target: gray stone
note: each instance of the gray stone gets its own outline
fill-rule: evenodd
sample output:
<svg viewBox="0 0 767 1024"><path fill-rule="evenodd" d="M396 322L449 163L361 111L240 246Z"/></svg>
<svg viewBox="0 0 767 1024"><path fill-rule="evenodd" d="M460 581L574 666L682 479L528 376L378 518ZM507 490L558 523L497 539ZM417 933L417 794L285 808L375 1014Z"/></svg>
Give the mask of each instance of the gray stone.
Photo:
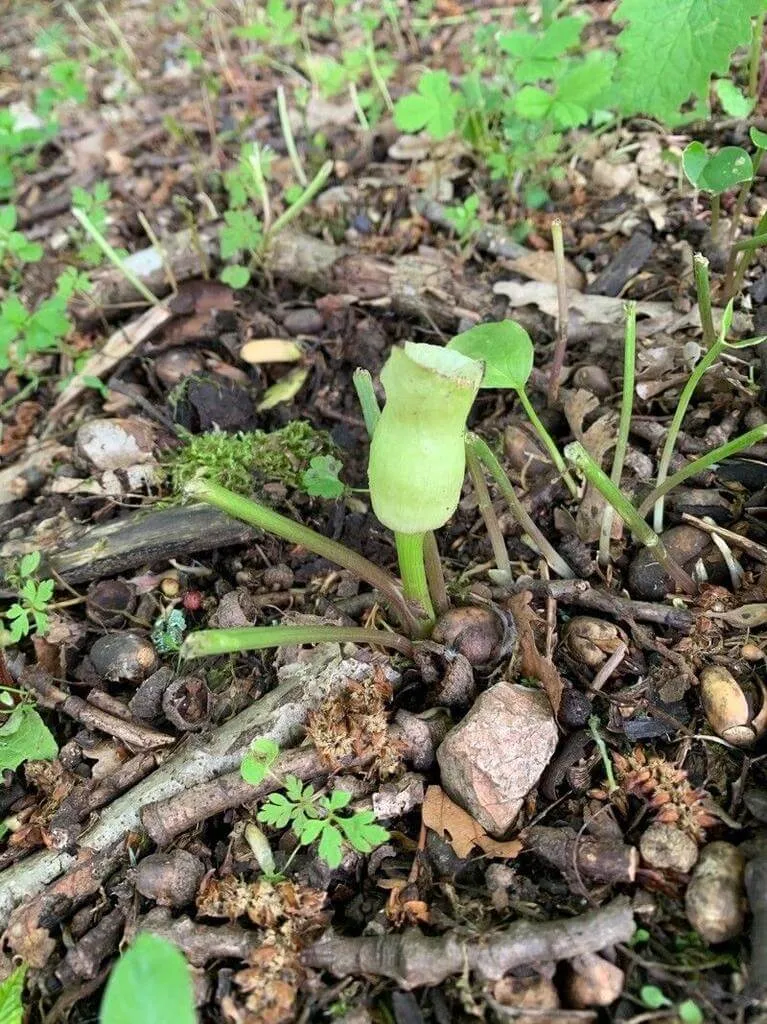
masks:
<svg viewBox="0 0 767 1024"><path fill-rule="evenodd" d="M548 700L543 692L501 681L480 695L467 715L447 736L437 751L443 787L454 800L468 811L492 837L503 838L516 819L525 797L535 785L553 755L558 739L557 726Z"/></svg>
<svg viewBox="0 0 767 1024"><path fill-rule="evenodd" d="M317 309L310 307L306 307L292 310L285 315L283 322L285 329L292 335L314 335L320 333L324 327L324 319Z"/></svg>
<svg viewBox="0 0 767 1024"><path fill-rule="evenodd" d="M124 419L96 419L82 425L77 431L75 448L78 456L92 468L101 471L123 469L144 463L152 462L155 433L153 426L147 422L137 418Z"/></svg>
<svg viewBox="0 0 767 1024"><path fill-rule="evenodd" d="M116 682L120 681L139 683L153 673L158 665L158 656L152 644L147 638L131 633L114 633L102 636L95 641L89 653L91 661L97 673L105 680Z"/></svg>

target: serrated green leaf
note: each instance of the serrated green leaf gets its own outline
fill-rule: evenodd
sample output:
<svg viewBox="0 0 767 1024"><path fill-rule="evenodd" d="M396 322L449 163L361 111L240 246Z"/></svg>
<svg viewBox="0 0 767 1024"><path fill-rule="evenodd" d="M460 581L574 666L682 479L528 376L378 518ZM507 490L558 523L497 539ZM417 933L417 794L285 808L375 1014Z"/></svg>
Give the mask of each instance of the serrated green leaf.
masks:
<svg viewBox="0 0 767 1024"><path fill-rule="evenodd" d="M732 117L744 118L749 115L755 104L755 99L747 96L729 79L718 79L715 83L714 88L724 112Z"/></svg>
<svg viewBox="0 0 767 1024"><path fill-rule="evenodd" d="M345 486L338 478L338 473L343 467L342 462L331 455L313 456L308 467L302 474L302 486L309 496L336 499L342 496L346 490Z"/></svg>
<svg viewBox="0 0 767 1024"><path fill-rule="evenodd" d="M531 373L533 364L533 345L528 333L515 321L505 320L495 323L480 324L452 338L448 346L469 357L485 363L485 370L481 388L507 388L518 389L524 387Z"/></svg>
<svg viewBox="0 0 767 1024"><path fill-rule="evenodd" d="M300 826L296 823L294 827L298 838L302 845L309 845L314 842L326 826L327 822L322 819L304 819Z"/></svg>
<svg viewBox="0 0 767 1024"><path fill-rule="evenodd" d="M54 592L54 581L51 579L44 579L39 584L37 588L36 599L36 603L41 604L45 604L51 600Z"/></svg>
<svg viewBox="0 0 767 1024"><path fill-rule="evenodd" d="M303 782L294 775L290 774L285 777L285 790L289 799L295 802L301 801L303 794Z"/></svg>
<svg viewBox="0 0 767 1024"><path fill-rule="evenodd" d="M0 772L7 769L15 770L23 761L49 760L55 758L58 752L58 747L54 738L37 711L29 705L19 705L10 718L13 719L19 709L21 720L15 719L12 731L8 731L10 722L6 722L0 729Z"/></svg>
<svg viewBox="0 0 767 1024"><path fill-rule="evenodd" d="M334 790L326 800L326 806L328 810L333 811L339 810L347 806L350 802L353 795L349 792L341 790Z"/></svg>
<svg viewBox="0 0 767 1024"><path fill-rule="evenodd" d="M416 92L403 97L395 103L394 116L396 126L405 132L416 132L425 128L434 139L446 138L454 130L456 115L460 98L452 89L448 73L444 70L426 71L419 80Z"/></svg>
<svg viewBox="0 0 767 1024"><path fill-rule="evenodd" d="M22 999L27 966L23 963L13 971L5 980L0 983L0 1024L22 1024L23 1016L23 1003Z"/></svg>
<svg viewBox="0 0 767 1024"><path fill-rule="evenodd" d="M616 98L623 113L653 115L670 124L678 121L682 106L692 97L707 102L711 74L727 75L734 49L749 42L751 31L751 18L764 10L764 0L622 0L613 17L617 23L628 23L619 36L616 44L622 52L618 62L616 81Z"/></svg>
<svg viewBox="0 0 767 1024"><path fill-rule="evenodd" d="M19 565L19 574L22 576L28 576L35 572L39 565L41 560L41 555L40 551L33 551L23 556Z"/></svg>
<svg viewBox="0 0 767 1024"><path fill-rule="evenodd" d="M100 1011L100 1024L170 1024L197 1024L192 980L185 958L177 947L164 938L148 933L141 933L115 966L108 980Z"/></svg>
<svg viewBox="0 0 767 1024"><path fill-rule="evenodd" d="M516 114L531 121L537 121L542 120L550 114L554 101L553 95L538 86L525 85L517 94L514 100L514 109Z"/></svg>
<svg viewBox="0 0 767 1024"><path fill-rule="evenodd" d="M347 818L339 818L335 819L353 848L362 853L368 853L388 839L390 834L383 828L374 822L374 813L370 811L364 811Z"/></svg>
<svg viewBox="0 0 767 1024"><path fill-rule="evenodd" d="M343 857L343 838L339 830L326 822L322 822L325 826L322 831L322 835L318 849L318 853L321 859L331 868L337 867L341 864Z"/></svg>

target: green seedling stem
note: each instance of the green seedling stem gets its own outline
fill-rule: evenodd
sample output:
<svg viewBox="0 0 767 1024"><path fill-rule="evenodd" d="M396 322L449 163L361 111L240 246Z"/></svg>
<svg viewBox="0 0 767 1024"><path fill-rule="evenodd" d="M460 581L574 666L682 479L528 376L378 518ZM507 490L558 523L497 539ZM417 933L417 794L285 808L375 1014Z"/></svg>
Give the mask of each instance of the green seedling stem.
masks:
<svg viewBox="0 0 767 1024"><path fill-rule="evenodd" d="M370 131L370 123L361 105L357 88L354 82L350 82L349 87L349 94L360 126L364 132Z"/></svg>
<svg viewBox="0 0 767 1024"><path fill-rule="evenodd" d="M302 211L313 199L326 183L333 169L333 161L328 160L323 165L298 199L279 216L267 234L269 238L274 237L299 215Z"/></svg>
<svg viewBox="0 0 767 1024"><path fill-rule="evenodd" d="M418 603L426 616L420 620L417 635L424 636L430 632L435 620L435 615L426 574L424 556L424 533L408 534L395 531L395 541L400 571L406 598Z"/></svg>
<svg viewBox="0 0 767 1024"><path fill-rule="evenodd" d="M633 407L633 400L635 376L636 341L636 301L626 303L626 320L624 340L624 365L622 398L618 431L610 480L619 489L628 443ZM609 504L605 508L601 528L599 546L599 561L602 566L609 564L610 549L610 541L614 516L613 506Z"/></svg>
<svg viewBox="0 0 767 1024"><path fill-rule="evenodd" d="M565 455L572 464L602 495L613 507L629 528L640 543L653 550L658 561L674 581L688 594L694 594L697 588L693 580L674 560L668 553L660 537L644 519L628 499L595 462L580 442L572 442L565 448Z"/></svg>
<svg viewBox="0 0 767 1024"><path fill-rule="evenodd" d="M527 415L546 448L555 466L560 473L573 498L577 498L578 490L574 480L568 470L566 464L553 439L545 428L532 405L524 389L520 387L516 390L522 405Z"/></svg>
<svg viewBox="0 0 767 1024"><path fill-rule="evenodd" d="M601 732L599 717L593 714L589 719L589 729L595 742L603 764L607 781L607 786L608 794L611 794L619 788L615 779L612 762L605 742Z"/></svg>
<svg viewBox="0 0 767 1024"><path fill-rule="evenodd" d="M656 532L662 532L664 517L663 484L666 479L681 425L692 397L703 376L725 348L724 340L719 338L711 346L692 372L682 391L666 436L659 464L655 490L662 495L655 503L653 515L653 525Z"/></svg>
<svg viewBox="0 0 767 1024"><path fill-rule="evenodd" d="M157 306L162 306L161 300L151 292L133 272L92 222L86 213L76 207L72 207L72 214L86 232L95 242L113 264L125 277L150 305Z"/></svg>
<svg viewBox="0 0 767 1024"><path fill-rule="evenodd" d="M734 252L753 251L767 245L767 234L759 234L750 238L742 240L733 245Z"/></svg>
<svg viewBox="0 0 767 1024"><path fill-rule="evenodd" d="M767 424L764 424L718 447L689 463L654 489L641 504L638 511L643 516L647 514L652 506L668 492L691 477L707 469L725 459L751 446L767 439Z"/></svg>
<svg viewBox="0 0 767 1024"><path fill-rule="evenodd" d="M510 583L512 579L511 566L505 541L499 522L494 510L487 485L483 473L481 464L472 446L467 443L466 448L466 456L467 466L472 482L477 500L478 509L485 525L492 548L497 568L502 578L502 582Z"/></svg>
<svg viewBox="0 0 767 1024"><path fill-rule="evenodd" d="M719 194L713 194L711 200L711 218L710 231L712 244L716 244L719 230L720 218L721 202Z"/></svg>
<svg viewBox="0 0 767 1024"><path fill-rule="evenodd" d="M543 535L522 505L509 479L500 463L484 440L472 433L468 433L466 439L467 454L469 450L487 468L518 522L529 536L536 547L551 569L562 578L574 578L574 572Z"/></svg>
<svg viewBox="0 0 767 1024"><path fill-rule="evenodd" d="M288 625L204 630L191 633L182 644L180 656L185 659L232 654L248 651L266 649L293 644L344 643L349 642L390 647L407 656L412 656L413 646L410 641L398 634L380 630L359 627Z"/></svg>
<svg viewBox="0 0 767 1024"><path fill-rule="evenodd" d="M394 111L394 105L385 80L377 63L374 45L371 37L366 47L366 56L372 77L383 99L386 106L390 113Z"/></svg>
<svg viewBox="0 0 767 1024"><path fill-rule="evenodd" d="M303 546L317 554L354 573L380 592L393 608L406 631L412 635L419 631L419 625L404 599L399 581L386 571L344 545L325 537L261 504L204 479L196 479L189 482L184 489L186 496L200 500L220 509L233 517L265 530L289 542Z"/></svg>
<svg viewBox="0 0 767 1024"><path fill-rule="evenodd" d="M693 258L693 270L704 342L707 348L716 341L717 335L714 325L713 319L709 271L709 262L701 253L696 253Z"/></svg>
<svg viewBox="0 0 767 1024"><path fill-rule="evenodd" d="M557 331L555 346L548 387L548 397L549 405L553 405L558 398L560 378L565 359L568 337L568 322L569 318L567 292L566 269L562 223L558 218L552 222L551 228L556 271L557 297L558 304Z"/></svg>
<svg viewBox="0 0 767 1024"><path fill-rule="evenodd" d="M264 236L268 236L270 232L272 219L270 199L263 168L261 151L259 147L256 147L255 151L250 155L249 162L255 186L261 201Z"/></svg>
<svg viewBox="0 0 767 1024"><path fill-rule="evenodd" d="M308 187L308 180L295 143L291 125L284 87L280 85L277 91L278 110L281 128L289 157L298 181L303 188Z"/></svg>
<svg viewBox="0 0 767 1024"><path fill-rule="evenodd" d="M367 370L358 367L353 373L353 382L362 411L367 432L371 439L381 414L380 408L375 393L371 373Z"/></svg>
<svg viewBox="0 0 767 1024"><path fill-rule="evenodd" d="M731 250L725 281L724 298L728 300L740 292L747 271L759 246L743 247L736 269L735 260L739 250ZM752 242L767 236L767 213L765 213L757 225L754 236L747 241Z"/></svg>

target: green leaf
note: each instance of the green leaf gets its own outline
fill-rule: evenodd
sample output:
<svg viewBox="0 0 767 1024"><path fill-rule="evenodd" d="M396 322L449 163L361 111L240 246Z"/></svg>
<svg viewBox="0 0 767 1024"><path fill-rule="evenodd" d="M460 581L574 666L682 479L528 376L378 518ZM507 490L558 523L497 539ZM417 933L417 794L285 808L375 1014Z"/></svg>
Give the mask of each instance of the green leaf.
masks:
<svg viewBox="0 0 767 1024"><path fill-rule="evenodd" d="M260 785L279 756L279 747L277 743L267 737L253 741L241 764L241 777L251 785Z"/></svg>
<svg viewBox="0 0 767 1024"><path fill-rule="evenodd" d="M755 99L746 96L730 79L718 79L715 83L714 88L723 110L728 116L739 118L746 118L754 107Z"/></svg>
<svg viewBox="0 0 767 1024"><path fill-rule="evenodd" d="M334 790L330 795L325 802L327 809L331 811L337 811L347 806L350 802L353 795L349 792L341 790Z"/></svg>
<svg viewBox="0 0 767 1024"><path fill-rule="evenodd" d="M220 280L234 289L240 289L246 286L250 279L250 272L247 267L236 265L232 265L224 267L219 276Z"/></svg>
<svg viewBox="0 0 767 1024"><path fill-rule="evenodd" d="M331 868L337 867L341 864L343 857L343 838L339 830L326 822L323 822L324 826L322 833L322 837L318 849L318 853L321 859Z"/></svg>
<svg viewBox="0 0 767 1024"><path fill-rule="evenodd" d="M295 826L295 830L302 845L309 845L314 842L327 825L327 821L320 819L308 819L304 818L299 830L298 824Z"/></svg>
<svg viewBox="0 0 767 1024"><path fill-rule="evenodd" d="M691 999L687 999L678 1005L677 1010L678 1017L683 1024L704 1024L704 1015L696 1003Z"/></svg>
<svg viewBox="0 0 767 1024"><path fill-rule="evenodd" d="M54 592L54 581L51 579L45 579L40 582L37 588L36 601L39 604L45 604L51 600Z"/></svg>
<svg viewBox="0 0 767 1024"><path fill-rule="evenodd" d="M302 780L292 774L285 776L285 789L288 799L299 803L304 797L304 789Z"/></svg>
<svg viewBox="0 0 767 1024"><path fill-rule="evenodd" d="M410 94L397 101L394 111L394 119L397 127L406 132L416 132L425 128L434 139L442 139L451 134L455 127L456 115L460 98L452 90L448 73L444 70L426 71L419 79L416 93Z"/></svg>
<svg viewBox="0 0 767 1024"><path fill-rule="evenodd" d="M17 212L15 207L11 205L7 205L0 208L0 231L11 232L15 228L17 221Z"/></svg>
<svg viewBox="0 0 767 1024"><path fill-rule="evenodd" d="M291 401L299 391L309 376L310 367L294 367L266 390L256 408L260 412L266 411L281 403Z"/></svg>
<svg viewBox="0 0 767 1024"><path fill-rule="evenodd" d="M304 489L310 496L331 499L337 499L345 493L345 486L338 478L338 473L343 467L341 461L329 455L322 455L311 458L309 466L302 475L302 485Z"/></svg>
<svg viewBox="0 0 767 1024"><path fill-rule="evenodd" d="M36 570L40 564L41 559L41 555L40 551L33 551L23 556L19 565L19 574L23 577L32 575Z"/></svg>
<svg viewBox="0 0 767 1024"><path fill-rule="evenodd" d="M533 364L533 345L529 335L517 322L505 320L495 323L480 324L452 338L447 347L454 349L471 358L484 362L485 368L481 388L506 388L519 389L524 387L531 373Z"/></svg>
<svg viewBox="0 0 767 1024"><path fill-rule="evenodd" d="M262 239L262 232L261 223L254 213L248 210L227 210L224 214L225 225L221 229L219 237L221 258L225 260L231 258L241 251L247 249L254 250L258 248Z"/></svg>
<svg viewBox="0 0 767 1024"><path fill-rule="evenodd" d="M388 839L390 834L384 828L374 823L374 811L362 811L348 818L339 818L335 819L353 848L362 853L368 853Z"/></svg>
<svg viewBox="0 0 767 1024"><path fill-rule="evenodd" d="M150 933L141 933L115 966L108 980L100 1012L100 1024L170 1024L197 1024L192 981L185 958L177 947L165 939Z"/></svg>
<svg viewBox="0 0 767 1024"><path fill-rule="evenodd" d="M767 150L767 133L760 130L752 125L749 132L752 143L760 150Z"/></svg>
<svg viewBox="0 0 767 1024"><path fill-rule="evenodd" d="M9 769L14 770L25 761L51 760L57 756L58 748L55 739L36 710L29 705L23 704L17 707L6 722L0 728L0 772Z"/></svg>
<svg viewBox="0 0 767 1024"><path fill-rule="evenodd" d="M514 101L514 109L517 115L532 121L542 120L549 115L555 98L547 91L536 86L526 85L517 94Z"/></svg>
<svg viewBox="0 0 767 1024"><path fill-rule="evenodd" d="M708 160L699 177L698 187L715 194L720 194L743 182L750 181L753 176L753 167L750 155L746 150L740 147L729 146L724 147Z"/></svg>
<svg viewBox="0 0 767 1024"><path fill-rule="evenodd" d="M685 175L693 186L699 187L699 182L703 171L709 159L709 155L704 145L698 141L692 141L685 148L682 155L682 164Z"/></svg>
<svg viewBox="0 0 767 1024"><path fill-rule="evenodd" d="M270 795L269 799L262 807L257 816L258 820L271 825L276 828L284 828L290 821L295 811L295 807L282 794L276 793Z"/></svg>
<svg viewBox="0 0 767 1024"><path fill-rule="evenodd" d="M622 0L613 17L616 22L629 22L618 37L617 44L622 53L618 61L616 91L619 106L623 113L653 115L670 124L679 120L681 108L692 96L707 103L710 78L713 73L725 76L729 70L731 56L735 49L749 42L751 31L751 18L764 10L764 0Z"/></svg>
<svg viewBox="0 0 767 1024"><path fill-rule="evenodd" d="M650 1009L659 1009L663 1007L672 1005L670 1000L664 994L661 989L653 985L644 985L640 991L640 998L644 1005Z"/></svg>
<svg viewBox="0 0 767 1024"><path fill-rule="evenodd" d="M5 980L0 983L0 1024L22 1024L23 1016L23 1008L22 997L27 966L23 963L13 971Z"/></svg>

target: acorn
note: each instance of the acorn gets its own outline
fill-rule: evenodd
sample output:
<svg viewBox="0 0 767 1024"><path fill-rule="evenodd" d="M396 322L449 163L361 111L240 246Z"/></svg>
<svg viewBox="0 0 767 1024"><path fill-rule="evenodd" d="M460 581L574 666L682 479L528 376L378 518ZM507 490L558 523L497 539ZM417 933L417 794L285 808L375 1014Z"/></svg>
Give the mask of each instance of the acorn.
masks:
<svg viewBox="0 0 767 1024"><path fill-rule="evenodd" d="M613 623L589 616L575 616L566 625L563 638L569 654L580 663L594 670L598 670L611 655L617 650L621 643L628 649L629 641L625 632Z"/></svg>
<svg viewBox="0 0 767 1024"><path fill-rule="evenodd" d="M136 588L124 579L99 580L90 586L86 598L86 615L89 620L99 626L108 629L116 629L125 625L126 621L135 611L137 604Z"/></svg>
<svg viewBox="0 0 767 1024"><path fill-rule="evenodd" d="M709 844L703 849L686 891L685 900L686 913L690 923L706 942L716 944L735 937L741 933L744 927L746 904L744 886L745 858L735 846L725 842L718 841Z"/></svg>
<svg viewBox="0 0 767 1024"><path fill-rule="evenodd" d="M734 746L747 748L752 746L764 732L767 725L767 690L760 680L761 704L757 713L738 682L727 669L719 665L705 667L700 676L701 699L706 718L716 734Z"/></svg>

